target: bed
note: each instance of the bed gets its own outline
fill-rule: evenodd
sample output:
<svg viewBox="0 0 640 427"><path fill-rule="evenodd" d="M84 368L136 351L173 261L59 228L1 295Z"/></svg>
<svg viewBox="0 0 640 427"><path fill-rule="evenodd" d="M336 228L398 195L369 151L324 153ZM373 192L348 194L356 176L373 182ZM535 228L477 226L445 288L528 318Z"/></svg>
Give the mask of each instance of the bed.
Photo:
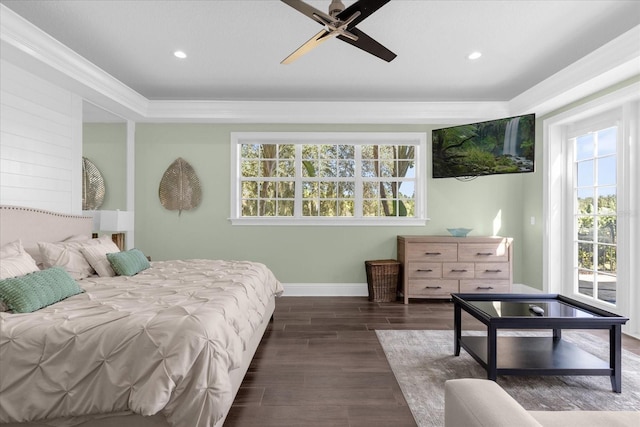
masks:
<svg viewBox="0 0 640 427"><path fill-rule="evenodd" d="M244 376L273 314L276 297L282 293L282 286L266 266L251 261L198 260L152 261L149 267L132 276L100 277L96 274L77 280L82 292L31 313L0 312L0 423L7 426L158 427L222 426ZM42 242L86 241L91 237L92 219L30 208L0 206L0 247L19 240L25 251L37 258Z"/></svg>

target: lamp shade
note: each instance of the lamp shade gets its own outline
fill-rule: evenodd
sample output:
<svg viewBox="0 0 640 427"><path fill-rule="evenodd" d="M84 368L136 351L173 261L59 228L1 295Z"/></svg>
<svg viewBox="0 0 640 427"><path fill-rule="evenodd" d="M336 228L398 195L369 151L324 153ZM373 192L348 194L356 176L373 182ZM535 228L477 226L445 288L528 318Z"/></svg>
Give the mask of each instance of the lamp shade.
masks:
<svg viewBox="0 0 640 427"><path fill-rule="evenodd" d="M134 224L134 213L129 211L124 211L116 210L114 211L102 210L98 211L100 216L100 225L99 227L100 231L118 232L129 231L133 230Z"/></svg>

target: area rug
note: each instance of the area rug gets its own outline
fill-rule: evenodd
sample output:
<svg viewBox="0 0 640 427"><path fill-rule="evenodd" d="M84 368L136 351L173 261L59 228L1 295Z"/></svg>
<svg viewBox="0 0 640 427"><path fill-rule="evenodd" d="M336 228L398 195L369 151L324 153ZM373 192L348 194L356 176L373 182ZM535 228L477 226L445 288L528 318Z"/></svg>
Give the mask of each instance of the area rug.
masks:
<svg viewBox="0 0 640 427"><path fill-rule="evenodd" d="M460 378L486 378L486 371L462 349L459 357L453 356L453 331L415 330L376 330L377 336L416 421L419 427L444 426L444 382L449 379ZM622 394L612 392L609 377L601 376L498 376L497 383L527 410L640 410L640 356L623 349L622 360ZM609 345L607 341L588 333L579 331L563 331L562 339L572 342L604 360L608 360ZM524 335L525 333L508 331L498 335ZM469 335L482 334L477 331L470 331Z"/></svg>

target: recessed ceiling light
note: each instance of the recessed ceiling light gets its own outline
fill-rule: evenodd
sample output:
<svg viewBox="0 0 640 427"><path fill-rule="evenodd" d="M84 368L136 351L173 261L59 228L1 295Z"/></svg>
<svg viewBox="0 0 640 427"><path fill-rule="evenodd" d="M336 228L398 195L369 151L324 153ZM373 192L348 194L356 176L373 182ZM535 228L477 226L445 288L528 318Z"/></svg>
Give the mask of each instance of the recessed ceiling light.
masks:
<svg viewBox="0 0 640 427"><path fill-rule="evenodd" d="M475 60L481 57L482 55L482 53L478 51L475 51L468 55L468 59L473 60Z"/></svg>
<svg viewBox="0 0 640 427"><path fill-rule="evenodd" d="M178 50L173 53L175 57L179 58L180 59L185 59L187 56L185 52Z"/></svg>

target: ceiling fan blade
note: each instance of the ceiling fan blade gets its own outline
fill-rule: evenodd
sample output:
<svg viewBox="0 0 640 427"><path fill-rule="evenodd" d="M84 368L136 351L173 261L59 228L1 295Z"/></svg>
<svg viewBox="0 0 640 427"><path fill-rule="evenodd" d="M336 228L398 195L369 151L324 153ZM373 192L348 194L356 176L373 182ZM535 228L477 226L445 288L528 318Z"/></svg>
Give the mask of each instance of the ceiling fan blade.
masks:
<svg viewBox="0 0 640 427"><path fill-rule="evenodd" d="M332 38L338 34L327 32L326 30L322 30L319 32L306 42L295 51L282 61L281 64L288 64L294 61L303 55L316 47L323 42Z"/></svg>
<svg viewBox="0 0 640 427"><path fill-rule="evenodd" d="M345 9L336 16L337 19L344 21L350 18L355 12L360 12L360 15L351 22L350 23L347 28L350 30L391 0L360 0Z"/></svg>
<svg viewBox="0 0 640 427"><path fill-rule="evenodd" d="M325 28L309 40L281 62L281 64L289 64L298 58L330 38L336 37L388 62L392 61L397 55L363 32L354 27L391 0L359 0L333 17L324 13L300 0L280 0L282 1L325 27Z"/></svg>
<svg viewBox="0 0 640 427"><path fill-rule="evenodd" d="M323 19L327 22L335 22L336 19L325 13L307 4L300 0L280 0L287 4L320 24L325 25L314 16L315 15Z"/></svg>
<svg viewBox="0 0 640 427"><path fill-rule="evenodd" d="M357 37L357 41L340 35L337 38L363 50L388 62L392 61L397 55L385 47L362 31L356 28L351 28L349 31Z"/></svg>

